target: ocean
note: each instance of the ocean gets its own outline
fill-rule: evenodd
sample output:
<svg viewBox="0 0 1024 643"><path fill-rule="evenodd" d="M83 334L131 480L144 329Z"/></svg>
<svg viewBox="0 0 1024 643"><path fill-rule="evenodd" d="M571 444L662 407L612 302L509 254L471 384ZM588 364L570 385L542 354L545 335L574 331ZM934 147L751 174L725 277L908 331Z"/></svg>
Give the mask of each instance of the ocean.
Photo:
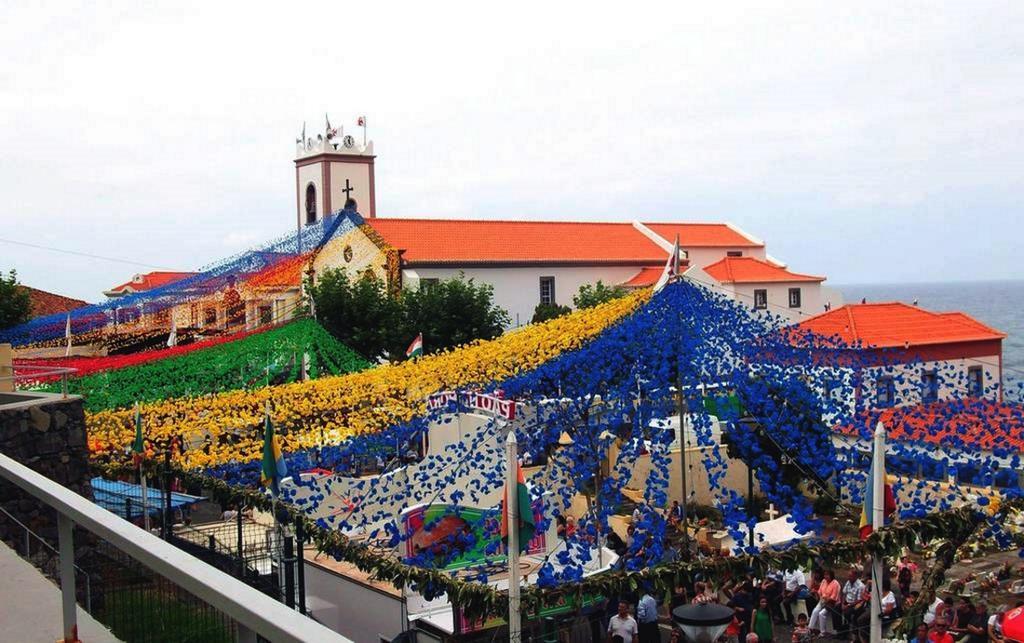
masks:
<svg viewBox="0 0 1024 643"><path fill-rule="evenodd" d="M1018 383L1024 382L1024 280L889 284L855 284L832 286L842 292L847 303L858 303L864 297L869 302L881 302L896 301L911 303L916 299L920 307L935 312L961 311L970 315L985 324L1009 335L1003 342L1004 379L1007 393Z"/></svg>

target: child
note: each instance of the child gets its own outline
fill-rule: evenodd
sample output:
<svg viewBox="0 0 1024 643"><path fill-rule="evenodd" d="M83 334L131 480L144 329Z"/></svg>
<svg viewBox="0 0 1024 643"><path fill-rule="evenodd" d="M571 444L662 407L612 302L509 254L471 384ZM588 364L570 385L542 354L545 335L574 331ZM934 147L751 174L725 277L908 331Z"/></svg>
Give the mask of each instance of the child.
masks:
<svg viewBox="0 0 1024 643"><path fill-rule="evenodd" d="M806 643L811 640L812 636L808 627L808 618L806 614L802 613L798 615L796 625L794 628L791 640L794 643Z"/></svg>

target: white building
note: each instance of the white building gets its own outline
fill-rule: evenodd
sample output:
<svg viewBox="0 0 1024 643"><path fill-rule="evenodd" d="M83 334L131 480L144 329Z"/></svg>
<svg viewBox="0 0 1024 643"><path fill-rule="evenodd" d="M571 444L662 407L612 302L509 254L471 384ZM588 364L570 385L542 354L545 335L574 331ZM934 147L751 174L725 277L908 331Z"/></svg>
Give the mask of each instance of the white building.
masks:
<svg viewBox="0 0 1024 643"><path fill-rule="evenodd" d="M736 266L755 265L762 271L776 267L767 284L769 308L778 303L786 313L813 314L822 310L826 298L821 293L820 278L786 272L779 262L769 259L764 242L729 223L658 222L568 222L564 221L417 219L380 217L376 211L373 142L358 145L353 138L331 132L299 144L296 160L296 225L311 225L340 210L348 198L357 201L359 214L349 232L337 235L322 248L309 253L315 275L332 268L345 268L350 275L372 271L394 289L427 287L437 281L460 276L493 286L495 303L509 312L512 327L530 322L538 303L571 306L580 287L600 281L609 286L642 287L651 285L657 280L677 236L685 255L684 266L703 268L730 258L746 261ZM752 305L762 286L746 280L716 284ZM791 294L787 287L802 291L796 306L789 306Z"/></svg>

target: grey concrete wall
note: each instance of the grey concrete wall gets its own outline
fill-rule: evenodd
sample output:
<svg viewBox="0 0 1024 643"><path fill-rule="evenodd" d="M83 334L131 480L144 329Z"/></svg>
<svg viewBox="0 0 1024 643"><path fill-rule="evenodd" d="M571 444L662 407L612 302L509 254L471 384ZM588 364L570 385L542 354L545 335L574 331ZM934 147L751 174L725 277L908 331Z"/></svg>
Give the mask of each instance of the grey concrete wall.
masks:
<svg viewBox="0 0 1024 643"><path fill-rule="evenodd" d="M385 593L347 578L307 561L305 565L305 574L307 605L312 616L324 625L354 641L376 643L381 635L390 640L402 632L404 611L402 599Z"/></svg>

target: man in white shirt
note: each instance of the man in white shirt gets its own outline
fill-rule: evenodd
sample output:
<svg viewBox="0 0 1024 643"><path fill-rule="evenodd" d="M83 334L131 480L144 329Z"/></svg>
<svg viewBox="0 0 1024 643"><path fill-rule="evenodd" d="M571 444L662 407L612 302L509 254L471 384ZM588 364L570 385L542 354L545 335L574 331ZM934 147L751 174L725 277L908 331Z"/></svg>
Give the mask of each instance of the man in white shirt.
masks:
<svg viewBox="0 0 1024 643"><path fill-rule="evenodd" d="M866 587L861 579L858 570L850 570L848 580L844 583L841 594L841 603L840 607L843 623L836 624L836 628L841 631L852 629L857 622L866 604Z"/></svg>
<svg viewBox="0 0 1024 643"><path fill-rule="evenodd" d="M629 613L629 604L625 601L620 601L618 607L618 613L609 620L608 631L608 641L612 642L615 637L619 637L623 643L637 643L638 627L637 623Z"/></svg>
<svg viewBox="0 0 1024 643"><path fill-rule="evenodd" d="M794 621L792 606L798 598L800 593L806 588L806 581L804 573L799 569L787 570L783 573L783 591L781 597L781 603L782 613L788 624L793 625Z"/></svg>

